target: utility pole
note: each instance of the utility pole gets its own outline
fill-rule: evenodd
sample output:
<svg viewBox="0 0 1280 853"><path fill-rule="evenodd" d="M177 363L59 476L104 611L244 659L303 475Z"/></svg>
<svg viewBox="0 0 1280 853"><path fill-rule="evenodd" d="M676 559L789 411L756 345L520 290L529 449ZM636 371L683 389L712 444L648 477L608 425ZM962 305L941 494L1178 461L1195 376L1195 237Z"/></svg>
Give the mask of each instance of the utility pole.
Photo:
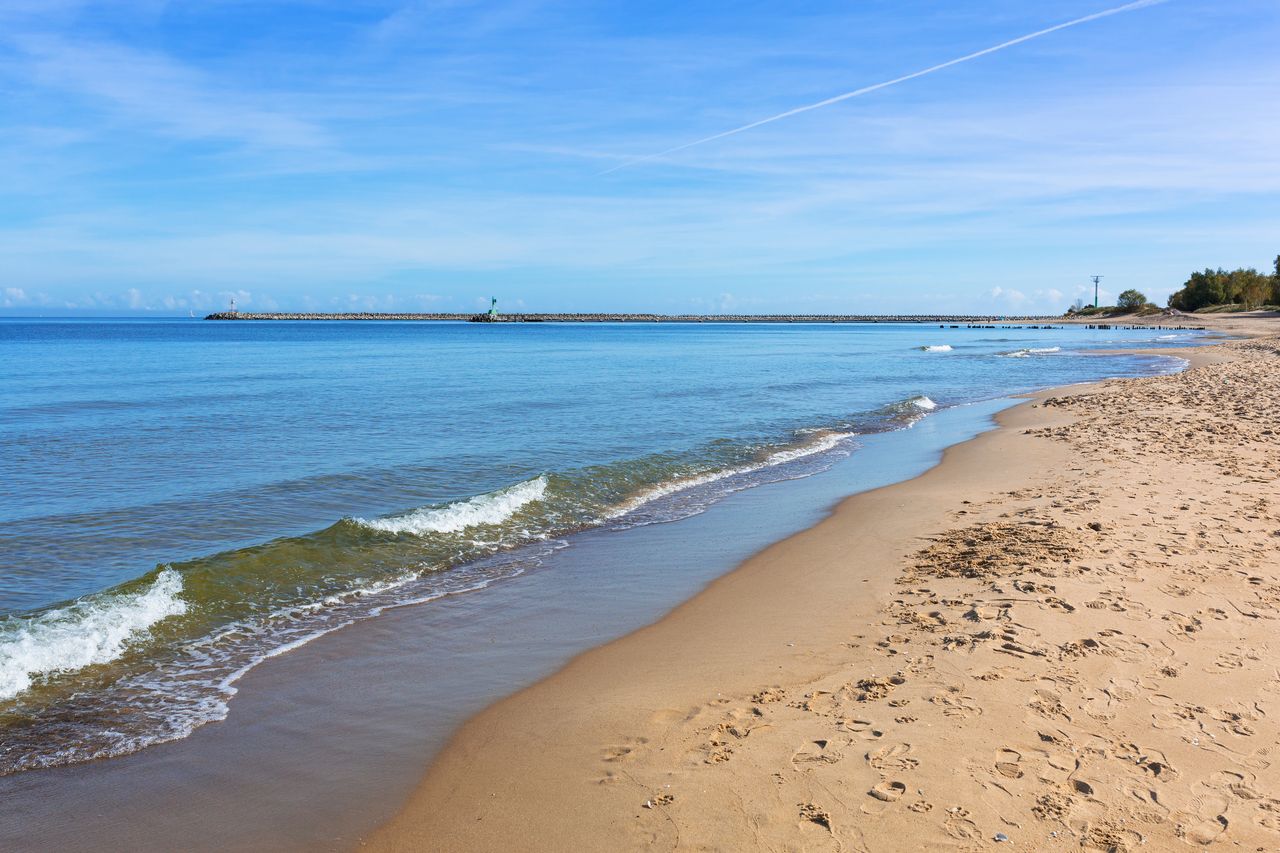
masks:
<svg viewBox="0 0 1280 853"><path fill-rule="evenodd" d="M1095 286L1095 292L1094 307L1097 308L1099 299L1098 297L1099 283L1104 276L1100 275L1093 275L1092 280Z"/></svg>

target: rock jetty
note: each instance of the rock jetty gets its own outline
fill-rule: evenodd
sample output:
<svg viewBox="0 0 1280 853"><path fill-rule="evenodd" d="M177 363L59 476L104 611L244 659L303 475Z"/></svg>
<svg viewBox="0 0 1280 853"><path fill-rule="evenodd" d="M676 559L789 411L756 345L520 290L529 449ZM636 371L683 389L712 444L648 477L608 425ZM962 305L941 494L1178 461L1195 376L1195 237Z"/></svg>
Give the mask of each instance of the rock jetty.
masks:
<svg viewBox="0 0 1280 853"><path fill-rule="evenodd" d="M1051 323L1060 321L1062 317L978 315L768 315L734 314L698 315L581 313L514 313L501 315L450 313L269 313L219 312L205 316L206 320L315 320L458 321L512 323L557 322L718 323L934 323L966 325L1002 322Z"/></svg>

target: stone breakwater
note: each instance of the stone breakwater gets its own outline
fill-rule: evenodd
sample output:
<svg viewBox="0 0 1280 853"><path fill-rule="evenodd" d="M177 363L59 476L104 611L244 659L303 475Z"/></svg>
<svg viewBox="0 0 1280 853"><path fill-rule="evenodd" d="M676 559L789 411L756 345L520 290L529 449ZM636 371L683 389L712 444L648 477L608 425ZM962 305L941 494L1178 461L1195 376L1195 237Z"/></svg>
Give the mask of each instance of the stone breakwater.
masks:
<svg viewBox="0 0 1280 853"><path fill-rule="evenodd" d="M219 312L205 316L206 320L360 320L502 322L512 323L533 322L754 323L863 323L867 322L972 324L976 323L1013 322L1047 323L1061 321L1060 317L1033 316L962 315L693 315L582 313L516 313L499 315L495 318L485 314L441 313L273 313Z"/></svg>

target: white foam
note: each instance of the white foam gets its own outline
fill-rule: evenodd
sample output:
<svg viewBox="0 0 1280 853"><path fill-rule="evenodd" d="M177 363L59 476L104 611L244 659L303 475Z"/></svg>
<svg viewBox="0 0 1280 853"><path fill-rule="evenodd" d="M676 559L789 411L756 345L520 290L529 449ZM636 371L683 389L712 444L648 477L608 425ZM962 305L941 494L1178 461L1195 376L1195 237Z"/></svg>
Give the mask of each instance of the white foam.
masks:
<svg viewBox="0 0 1280 853"><path fill-rule="evenodd" d="M164 569L148 589L136 593L92 596L65 607L47 611L31 617L12 616L0 623L0 700L12 698L31 686L35 678L59 672L74 671L91 665L107 663L121 656L130 642L138 639L157 623L168 617L185 613L188 605L178 596L182 589L181 575L171 569Z"/></svg>
<svg viewBox="0 0 1280 853"><path fill-rule="evenodd" d="M937 404L930 398L922 395L911 399L910 402L920 409L926 411L930 411L937 408Z"/></svg>
<svg viewBox="0 0 1280 853"><path fill-rule="evenodd" d="M613 508L604 514L604 519L616 519L662 497L699 486L704 485L738 475L750 473L795 460L832 450L846 439L852 437L856 433L831 432L808 444L774 452L761 461L753 464L737 466L703 474L674 479L652 487Z"/></svg>
<svg viewBox="0 0 1280 853"><path fill-rule="evenodd" d="M1025 358L1039 354L1047 354L1060 352L1061 348L1056 346L1055 347L1035 348L1027 348L1000 354L1004 357L1017 358Z"/></svg>
<svg viewBox="0 0 1280 853"><path fill-rule="evenodd" d="M928 345L920 347L920 349L926 352L947 352L952 351L953 348L949 345L944 344L942 345Z"/></svg>
<svg viewBox="0 0 1280 853"><path fill-rule="evenodd" d="M403 515L379 519L353 519L358 523L371 529L392 533L408 533L421 536L432 533L455 533L474 526L499 524L507 520L523 507L544 497L548 484L546 475L516 484L507 488L439 507L420 509Z"/></svg>

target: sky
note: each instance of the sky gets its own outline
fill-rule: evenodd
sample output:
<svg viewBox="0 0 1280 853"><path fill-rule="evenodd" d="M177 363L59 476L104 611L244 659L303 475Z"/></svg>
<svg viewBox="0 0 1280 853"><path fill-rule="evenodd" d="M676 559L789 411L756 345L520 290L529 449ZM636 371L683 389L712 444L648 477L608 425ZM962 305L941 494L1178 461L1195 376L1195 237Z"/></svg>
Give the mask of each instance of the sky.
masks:
<svg viewBox="0 0 1280 853"><path fill-rule="evenodd" d="M894 0L593 3L570 0L296 0L285 2L230 0L0 0L0 314L196 314L224 308L234 296L241 311L471 311L497 299L509 311L636 311L720 313L1056 313L1092 291L1091 274L1102 274L1102 302L1133 286L1161 305L1193 269L1270 265L1280 249L1280 13L1278 0L1167 0L1080 24L878 90L689 147L682 146L809 104L907 75L1120 4L1124 0Z"/></svg>

